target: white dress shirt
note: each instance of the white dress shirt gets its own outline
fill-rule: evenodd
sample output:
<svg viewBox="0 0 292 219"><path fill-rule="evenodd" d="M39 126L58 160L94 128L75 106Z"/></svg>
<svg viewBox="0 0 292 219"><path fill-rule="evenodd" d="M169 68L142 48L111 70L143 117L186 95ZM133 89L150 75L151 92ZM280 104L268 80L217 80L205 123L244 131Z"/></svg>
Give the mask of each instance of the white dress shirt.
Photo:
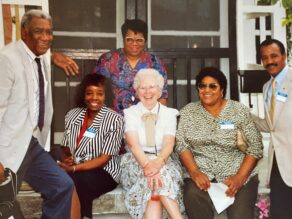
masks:
<svg viewBox="0 0 292 219"><path fill-rule="evenodd" d="M42 71L44 79L44 94L46 95L47 86L48 82L45 76L44 72L44 66L43 57L41 56L37 57L27 46L22 40L22 42L30 62L33 68L33 73L32 71L33 79L34 100L34 107L33 126L36 127L37 127L38 123L39 111L39 83L38 68L35 58L40 58L41 63L42 67Z"/></svg>

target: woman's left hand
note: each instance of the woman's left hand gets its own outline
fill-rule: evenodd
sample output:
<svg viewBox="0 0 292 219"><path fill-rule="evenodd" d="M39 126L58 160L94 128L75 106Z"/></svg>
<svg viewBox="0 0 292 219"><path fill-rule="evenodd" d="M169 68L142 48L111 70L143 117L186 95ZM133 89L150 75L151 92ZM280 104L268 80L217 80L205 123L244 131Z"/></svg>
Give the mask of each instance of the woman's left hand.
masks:
<svg viewBox="0 0 292 219"><path fill-rule="evenodd" d="M152 160L148 160L150 161L143 167L144 174L146 177L150 177L155 175L159 173L161 168L163 167L164 163L164 161L163 160L159 158L156 158Z"/></svg>
<svg viewBox="0 0 292 219"><path fill-rule="evenodd" d="M74 170L74 166L72 165L68 165L62 162L58 162L58 165L67 172L73 172Z"/></svg>
<svg viewBox="0 0 292 219"><path fill-rule="evenodd" d="M71 157L64 158L61 162L69 166L75 165L74 164L74 157L73 156L69 156Z"/></svg>
<svg viewBox="0 0 292 219"><path fill-rule="evenodd" d="M237 174L232 176L231 176L227 178L224 180L224 184L228 186L228 188L226 192L226 195L230 197L234 197L241 188L245 182L245 179Z"/></svg>

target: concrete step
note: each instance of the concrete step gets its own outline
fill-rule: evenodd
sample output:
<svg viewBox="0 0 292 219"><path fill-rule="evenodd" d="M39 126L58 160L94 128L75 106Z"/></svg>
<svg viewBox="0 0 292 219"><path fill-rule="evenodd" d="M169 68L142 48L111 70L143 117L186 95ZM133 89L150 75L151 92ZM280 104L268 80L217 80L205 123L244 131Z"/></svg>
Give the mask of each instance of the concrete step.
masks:
<svg viewBox="0 0 292 219"><path fill-rule="evenodd" d="M94 200L93 205L93 219L132 219L128 213L124 203L124 197L122 193L122 189L119 185L117 188L110 192L103 195L97 199ZM21 191L18 196L18 199L26 219L39 219L41 216L41 204L42 200L39 194L32 191ZM216 216L215 219L225 219L224 213ZM186 219L188 218L185 216Z"/></svg>
<svg viewBox="0 0 292 219"><path fill-rule="evenodd" d="M97 199L94 200L93 205L93 219L129 219L131 218L126 209L124 202L124 197L122 191L122 189L119 185L117 188L110 192L103 195ZM39 194L32 191L21 191L18 195L18 199L26 219L39 219L41 216L41 204L42 200ZM219 215L216 213L214 219L227 219L226 213L225 211ZM263 195L259 196L259 199L265 198L269 198L267 192ZM255 219L260 217L259 216L258 208L256 207L255 215ZM187 217L184 218L187 219Z"/></svg>
<svg viewBox="0 0 292 219"><path fill-rule="evenodd" d="M118 218L129 219L131 218L128 212L124 203L124 197L122 193L122 189L119 185L117 188L110 192L103 195L97 199L94 200L93 205L93 217L94 219L103 218L107 218L111 219Z"/></svg>
<svg viewBox="0 0 292 219"><path fill-rule="evenodd" d="M96 219L102 218L106 219L107 218L113 219L117 218L122 219L129 219L131 218L128 213L124 203L124 199L121 187L117 187L117 188L110 192L103 195L97 199L94 200L93 205L93 218ZM33 191L20 191L17 198L20 203L23 213L26 219L39 219L41 216L41 206L42 200L40 194Z"/></svg>
<svg viewBox="0 0 292 219"><path fill-rule="evenodd" d="M20 191L17 197L17 198L19 202L23 213L25 218L28 219L37 219L41 218L41 208L42 200L40 194L33 191Z"/></svg>

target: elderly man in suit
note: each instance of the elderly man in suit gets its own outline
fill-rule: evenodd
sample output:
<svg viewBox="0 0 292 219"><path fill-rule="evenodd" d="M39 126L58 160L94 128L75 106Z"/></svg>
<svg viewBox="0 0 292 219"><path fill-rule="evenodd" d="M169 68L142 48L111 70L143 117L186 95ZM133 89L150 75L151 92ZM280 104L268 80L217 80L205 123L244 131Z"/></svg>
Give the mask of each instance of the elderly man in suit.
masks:
<svg viewBox="0 0 292 219"><path fill-rule="evenodd" d="M63 171L43 148L48 136L50 128L53 110L52 106L51 85L49 67L44 55L50 47L53 39L51 17L47 14L39 10L31 10L26 12L21 21L21 40L10 44L1 49L0 55L0 160L4 166L9 168L17 173L18 181L18 188L23 178L35 190L41 193L44 200L42 209L43 213L42 218L61 219L69 219L70 217L72 194L74 190L74 185L70 177Z"/></svg>
<svg viewBox="0 0 292 219"><path fill-rule="evenodd" d="M287 55L284 47L282 43L275 39L267 39L260 44L260 54L263 65L267 72L271 75L271 79L264 85L263 90L265 105L265 119L255 118L255 121L261 131L270 132L270 142L268 164L268 179L271 190L271 215L272 219L292 219L292 137L291 133L292 123L292 70L287 66L286 61Z"/></svg>

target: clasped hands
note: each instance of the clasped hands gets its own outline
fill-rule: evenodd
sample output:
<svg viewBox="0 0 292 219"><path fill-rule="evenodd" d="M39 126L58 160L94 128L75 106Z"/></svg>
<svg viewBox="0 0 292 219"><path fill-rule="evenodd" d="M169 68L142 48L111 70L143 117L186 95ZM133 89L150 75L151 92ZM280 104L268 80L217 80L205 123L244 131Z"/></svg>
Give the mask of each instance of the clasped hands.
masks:
<svg viewBox="0 0 292 219"><path fill-rule="evenodd" d="M228 186L227 192L226 190L226 195L230 197L234 197L244 184L245 180L244 178L237 174L234 175L226 178L223 183ZM192 180L194 181L198 188L204 191L206 191L209 189L210 185L210 181L207 175L200 170L199 169L195 171L191 174L191 175Z"/></svg>
<svg viewBox="0 0 292 219"><path fill-rule="evenodd" d="M143 169L144 175L147 179L148 188L151 190L155 190L160 188L164 186L164 184L160 174L160 169L163 167L164 163L160 158L155 158L155 159L147 161L145 165L144 163Z"/></svg>

